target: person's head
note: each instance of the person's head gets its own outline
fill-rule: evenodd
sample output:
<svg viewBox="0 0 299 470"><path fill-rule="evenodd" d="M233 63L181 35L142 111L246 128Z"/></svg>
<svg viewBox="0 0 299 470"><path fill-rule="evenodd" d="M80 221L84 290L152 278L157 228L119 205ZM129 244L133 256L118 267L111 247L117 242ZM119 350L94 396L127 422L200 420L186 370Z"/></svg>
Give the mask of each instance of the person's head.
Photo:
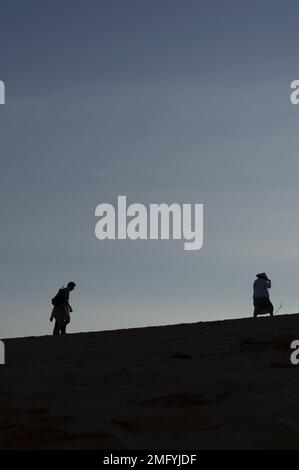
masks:
<svg viewBox="0 0 299 470"><path fill-rule="evenodd" d="M69 291L75 290L74 289L76 286L75 282L71 281L69 283L68 281L67 287Z"/></svg>
<svg viewBox="0 0 299 470"><path fill-rule="evenodd" d="M264 271L263 273L260 273L255 276L259 279L268 279L267 275Z"/></svg>

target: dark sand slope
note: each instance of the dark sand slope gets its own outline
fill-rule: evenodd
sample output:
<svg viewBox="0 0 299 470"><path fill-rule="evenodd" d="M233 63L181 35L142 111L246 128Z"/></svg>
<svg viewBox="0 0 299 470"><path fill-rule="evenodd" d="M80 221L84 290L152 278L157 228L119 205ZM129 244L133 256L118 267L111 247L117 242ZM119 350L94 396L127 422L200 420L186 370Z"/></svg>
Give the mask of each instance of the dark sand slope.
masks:
<svg viewBox="0 0 299 470"><path fill-rule="evenodd" d="M0 448L74 448L164 449L226 449L299 448L299 368L290 364L290 341L299 338L299 314L269 318L247 319L78 334L61 337L43 337L5 340L7 365L0 367Z"/></svg>

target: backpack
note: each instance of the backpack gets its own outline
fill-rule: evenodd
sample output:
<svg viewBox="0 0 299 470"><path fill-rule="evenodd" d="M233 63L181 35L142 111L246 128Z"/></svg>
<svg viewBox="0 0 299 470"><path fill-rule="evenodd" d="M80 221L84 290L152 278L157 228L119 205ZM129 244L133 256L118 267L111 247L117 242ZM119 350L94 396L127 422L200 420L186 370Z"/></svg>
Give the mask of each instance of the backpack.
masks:
<svg viewBox="0 0 299 470"><path fill-rule="evenodd" d="M53 297L51 301L53 306L57 306L61 305L64 301L64 297L63 288L62 288L60 289L59 289L58 293Z"/></svg>

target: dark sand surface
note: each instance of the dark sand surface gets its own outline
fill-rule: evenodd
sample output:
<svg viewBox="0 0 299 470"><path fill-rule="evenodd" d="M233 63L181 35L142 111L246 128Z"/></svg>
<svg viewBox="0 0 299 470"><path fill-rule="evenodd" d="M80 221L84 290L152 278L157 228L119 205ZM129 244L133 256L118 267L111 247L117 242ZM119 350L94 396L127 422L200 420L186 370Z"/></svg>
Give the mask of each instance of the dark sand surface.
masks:
<svg viewBox="0 0 299 470"><path fill-rule="evenodd" d="M224 321L75 334L59 337L45 336L6 340L6 365L0 367L0 448L53 449L277 449L299 448L299 367L290 364L290 341L299 338L299 314L277 316Z"/></svg>

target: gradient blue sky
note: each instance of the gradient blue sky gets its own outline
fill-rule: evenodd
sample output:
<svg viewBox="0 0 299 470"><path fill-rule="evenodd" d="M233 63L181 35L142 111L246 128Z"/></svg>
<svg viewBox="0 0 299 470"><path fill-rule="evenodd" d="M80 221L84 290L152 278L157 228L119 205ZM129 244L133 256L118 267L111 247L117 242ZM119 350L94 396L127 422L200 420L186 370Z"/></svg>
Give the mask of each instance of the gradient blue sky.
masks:
<svg viewBox="0 0 299 470"><path fill-rule="evenodd" d="M70 332L110 329L252 316L252 284L256 272L266 269L273 282L272 300L275 304L284 303L283 313L299 311L299 262L298 245L299 107L290 104L290 81L299 78L299 5L297 1L107 0L0 1L0 79L6 83L6 104L0 107L0 174L1 254L0 285L1 337L50 334L50 300L59 286L72 278L79 285L71 297L74 310ZM98 241L94 234L96 206L102 202L115 203L118 194L126 194L129 202L196 202L204 204L204 247L198 252L186 252L181 241Z"/></svg>

